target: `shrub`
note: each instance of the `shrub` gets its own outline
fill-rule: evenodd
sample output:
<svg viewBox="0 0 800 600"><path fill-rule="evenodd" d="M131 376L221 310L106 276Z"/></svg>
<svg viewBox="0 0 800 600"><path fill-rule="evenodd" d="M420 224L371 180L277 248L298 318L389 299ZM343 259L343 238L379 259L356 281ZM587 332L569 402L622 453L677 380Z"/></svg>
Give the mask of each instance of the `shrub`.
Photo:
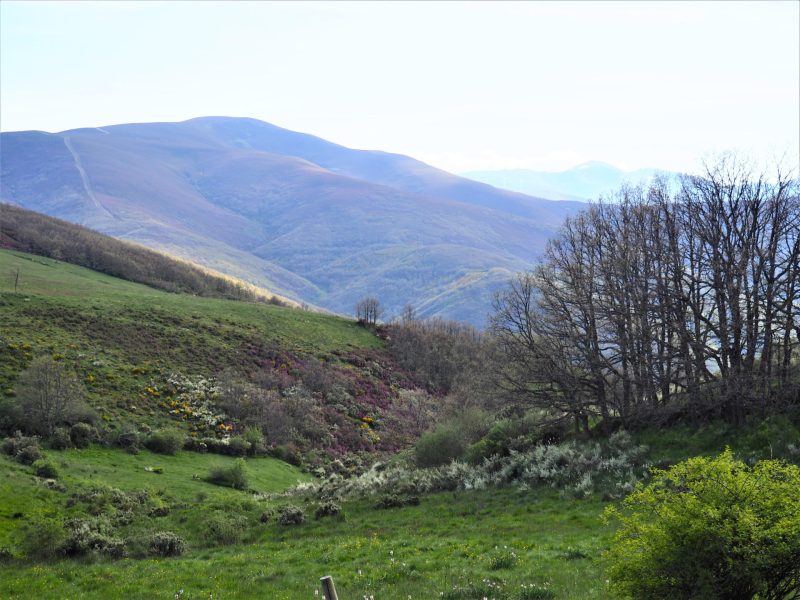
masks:
<svg viewBox="0 0 800 600"><path fill-rule="evenodd" d="M162 531L153 534L150 540L148 551L151 555L164 557L177 556L181 555L185 549L185 544L184 540L174 533L170 532Z"/></svg>
<svg viewBox="0 0 800 600"><path fill-rule="evenodd" d="M38 445L32 445L21 448L14 457L17 462L26 465L31 465L35 462L43 458L41 451Z"/></svg>
<svg viewBox="0 0 800 600"><path fill-rule="evenodd" d="M77 518L68 520L65 524L66 536L63 546L63 552L70 556L84 555L91 552L106 555L113 558L123 558L127 554L125 542L113 536L114 532L108 520L102 516L98 518Z"/></svg>
<svg viewBox="0 0 800 600"><path fill-rule="evenodd" d="M0 445L0 452L10 456L15 456L24 448L30 446L34 446L38 447L39 438L35 436L23 436L19 431L15 435L4 439Z"/></svg>
<svg viewBox="0 0 800 600"><path fill-rule="evenodd" d="M300 508L293 505L287 505L280 508L278 519L278 523L283 526L298 525L303 523L305 519L305 512Z"/></svg>
<svg viewBox="0 0 800 600"><path fill-rule="evenodd" d="M245 470L245 463L244 459L237 459L231 465L215 467L210 470L207 479L211 483L236 489L246 489L247 485L247 478Z"/></svg>
<svg viewBox="0 0 800 600"><path fill-rule="evenodd" d="M55 429L48 439L49 447L55 450L65 450L73 447L69 430L63 427L60 427Z"/></svg>
<svg viewBox="0 0 800 600"><path fill-rule="evenodd" d="M443 465L463 456L465 449L464 439L460 431L453 427L441 426L434 430L426 433L419 439L415 448L415 457L417 465L424 468Z"/></svg>
<svg viewBox="0 0 800 600"><path fill-rule="evenodd" d="M320 519L324 517L332 516L336 516L341 514L341 507L337 504L331 501L325 501L320 504L315 511L315 519Z"/></svg>
<svg viewBox="0 0 800 600"><path fill-rule="evenodd" d="M130 429L125 429L117 435L115 442L118 447L125 449L130 452L134 452L138 451L139 441L139 435L137 431Z"/></svg>
<svg viewBox="0 0 800 600"><path fill-rule="evenodd" d="M69 436L72 443L76 448L88 448L92 441L94 441L97 437L97 430L89 424L82 422L73 425L69 431Z"/></svg>
<svg viewBox="0 0 800 600"><path fill-rule="evenodd" d="M222 545L227 545L237 543L241 540L247 527L247 521L244 516L227 514L221 511L216 511L207 522L207 529L208 537L216 543Z"/></svg>
<svg viewBox="0 0 800 600"><path fill-rule="evenodd" d="M43 559L63 555L64 551L63 546L67 535L62 523L51 518L40 518L33 519L21 529L20 547L24 555L30 558Z"/></svg>
<svg viewBox="0 0 800 600"><path fill-rule="evenodd" d="M145 447L153 452L170 455L173 455L184 446L184 436L182 432L170 429L164 429L153 432L149 435L145 442Z"/></svg>
<svg viewBox="0 0 800 600"><path fill-rule="evenodd" d="M58 478L58 472L56 466L51 462L44 460L38 460L32 464L34 468L37 476L48 479L54 479Z"/></svg>
<svg viewBox="0 0 800 600"><path fill-rule="evenodd" d="M246 428L241 437L249 444L248 453L253 456L261 455L266 452L266 447L264 443L264 437L259 427L251 427Z"/></svg>
<svg viewBox="0 0 800 600"><path fill-rule="evenodd" d="M734 459L729 449L717 458L692 458L665 471L655 471L651 484L637 486L636 491L625 499L623 512L608 511L622 522L606 555L612 589L624 596L636 599L692 599L757 598L765 600L782 600L797 592L800 576L800 467L771 460L762 461L751 467Z"/></svg>
<svg viewBox="0 0 800 600"><path fill-rule="evenodd" d="M250 443L241 436L234 436L229 439L227 445L227 454L234 456L246 456L250 447Z"/></svg>

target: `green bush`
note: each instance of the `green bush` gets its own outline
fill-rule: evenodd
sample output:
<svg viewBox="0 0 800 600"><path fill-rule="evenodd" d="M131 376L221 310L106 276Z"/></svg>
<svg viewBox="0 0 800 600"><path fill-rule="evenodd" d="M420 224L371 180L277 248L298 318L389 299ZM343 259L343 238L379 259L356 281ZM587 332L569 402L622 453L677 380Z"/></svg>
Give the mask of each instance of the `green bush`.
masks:
<svg viewBox="0 0 800 600"><path fill-rule="evenodd" d="M180 431L169 429L154 431L145 440L145 447L153 452L162 454L173 455L184 446L184 434Z"/></svg>
<svg viewBox="0 0 800 600"><path fill-rule="evenodd" d="M298 525L303 523L305 519L305 512L300 508L293 505L286 505L279 509L278 523L283 526Z"/></svg>
<svg viewBox="0 0 800 600"><path fill-rule="evenodd" d="M422 435L415 448L415 457L417 465L424 468L445 465L456 459L461 458L465 451L465 444L462 433L454 427L440 426L435 429Z"/></svg>
<svg viewBox="0 0 800 600"><path fill-rule="evenodd" d="M247 528L247 520L244 516L238 515L227 514L221 511L217 511L207 520L207 533L209 538L214 542L221 545L235 544L241 541Z"/></svg>
<svg viewBox="0 0 800 600"><path fill-rule="evenodd" d="M38 460L31 465L35 468L36 476L49 479L58 479L58 471L55 465L51 462L44 460Z"/></svg>
<svg viewBox="0 0 800 600"><path fill-rule="evenodd" d="M164 557L177 556L181 555L185 549L185 542L177 535L171 532L160 531L153 534L150 540L148 551L151 555Z"/></svg>
<svg viewBox="0 0 800 600"><path fill-rule="evenodd" d="M91 442L97 439L97 432L95 428L87 423L81 422L73 425L69 431L69 436L72 443L76 448L87 448L90 446Z"/></svg>
<svg viewBox="0 0 800 600"><path fill-rule="evenodd" d="M227 450L227 454L234 456L239 456L241 457L247 455L250 448L251 447L249 442L241 436L235 436L228 439Z"/></svg>
<svg viewBox="0 0 800 600"><path fill-rule="evenodd" d="M39 438L36 436L23 436L19 431L15 435L4 439L0 444L0 452L7 455L14 457L25 447L34 446L38 448Z"/></svg>
<svg viewBox="0 0 800 600"><path fill-rule="evenodd" d="M70 436L69 430L63 427L58 427L53 431L48 440L49 448L56 450L65 450L73 447L73 445Z"/></svg>
<svg viewBox="0 0 800 600"><path fill-rule="evenodd" d="M247 476L245 470L245 463L244 459L237 459L231 465L215 467L210 470L207 479L211 483L236 489L247 489Z"/></svg>
<svg viewBox="0 0 800 600"><path fill-rule="evenodd" d="M800 467L772 460L761 461L751 467L734 459L729 449L717 458L692 458L665 471L655 471L653 481L647 485L638 485L636 491L625 499L622 512L608 511L622 523L605 555L612 589L623 597L637 599L740 599L781 600L796 596L800 580Z"/></svg>
<svg viewBox="0 0 800 600"><path fill-rule="evenodd" d="M102 554L112 558L124 558L127 554L126 543L121 539L114 537L114 531L108 519L101 517L95 518L76 518L68 520L65 525L67 535L63 545L63 552L70 557L92 553Z"/></svg>
<svg viewBox="0 0 800 600"><path fill-rule="evenodd" d="M249 444L248 453L252 456L263 455L266 451L266 447L264 441L264 437L259 427L251 427L245 429L241 437Z"/></svg>
<svg viewBox="0 0 800 600"><path fill-rule="evenodd" d="M32 445L23 447L18 451L14 457L17 462L26 465L31 465L35 462L43 458L41 451L38 445Z"/></svg>
<svg viewBox="0 0 800 600"><path fill-rule="evenodd" d="M63 525L57 520L49 518L34 517L21 530L20 548L25 556L36 559L45 559L64 555L64 545L67 535Z"/></svg>
<svg viewBox="0 0 800 600"><path fill-rule="evenodd" d="M315 511L315 519L320 519L324 517L332 516L336 516L341 515L342 511L341 507L337 504L331 501L325 501L320 504Z"/></svg>
<svg viewBox="0 0 800 600"><path fill-rule="evenodd" d="M135 454L138 450L139 442L139 436L138 432L129 428L125 428L116 437L115 444L119 447L124 449Z"/></svg>

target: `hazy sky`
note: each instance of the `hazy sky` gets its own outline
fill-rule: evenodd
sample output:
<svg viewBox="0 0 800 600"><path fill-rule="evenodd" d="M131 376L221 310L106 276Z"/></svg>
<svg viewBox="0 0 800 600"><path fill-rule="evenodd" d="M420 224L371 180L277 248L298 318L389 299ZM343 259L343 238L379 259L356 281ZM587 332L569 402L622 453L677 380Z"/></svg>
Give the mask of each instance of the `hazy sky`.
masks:
<svg viewBox="0 0 800 600"><path fill-rule="evenodd" d="M744 151L757 159L786 154L790 164L798 165L800 129L800 2L571 2L411 3L151 2L0 2L0 127L4 131L35 129L50 131L127 122L180 120L203 115L250 116L351 146L405 153L451 171L505 168L564 169L587 160L601 160L629 169L648 166L680 170L692 169L700 158L725 149Z"/></svg>

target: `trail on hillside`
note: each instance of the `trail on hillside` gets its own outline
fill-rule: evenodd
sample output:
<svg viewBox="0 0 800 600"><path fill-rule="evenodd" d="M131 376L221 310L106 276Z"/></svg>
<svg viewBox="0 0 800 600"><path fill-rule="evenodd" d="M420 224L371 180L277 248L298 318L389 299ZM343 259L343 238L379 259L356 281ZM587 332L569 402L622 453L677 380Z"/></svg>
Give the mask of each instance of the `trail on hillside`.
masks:
<svg viewBox="0 0 800 600"><path fill-rule="evenodd" d="M72 145L68 136L63 138L65 145L73 157L74 163L81 177L84 188L87 194L97 208L107 216L113 219L114 217L99 201L91 188L90 182L86 173L83 167L79 156Z"/></svg>

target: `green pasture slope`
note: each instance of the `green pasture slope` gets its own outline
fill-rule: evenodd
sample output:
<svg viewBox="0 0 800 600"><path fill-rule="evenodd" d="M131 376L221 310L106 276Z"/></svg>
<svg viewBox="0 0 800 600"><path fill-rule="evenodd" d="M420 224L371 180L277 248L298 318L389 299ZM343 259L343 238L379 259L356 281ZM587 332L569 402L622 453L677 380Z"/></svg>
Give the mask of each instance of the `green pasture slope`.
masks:
<svg viewBox="0 0 800 600"><path fill-rule="evenodd" d="M263 524L259 517L264 511L292 501L281 498L264 499L249 492L220 488L191 476L229 458L181 452L173 458L144 453L132 457L119 450L94 448L61 452L47 451L47 457L60 467L65 492L48 488L31 471L0 456L0 547L13 545L20 524L36 513L68 517L70 490L89 482L110 484L126 490L148 489L172 507L168 516L144 519L122 530L128 540L160 530L176 532L187 541L188 552L176 558L68 559L34 563L17 560L0 566L0 598L162 598L166 599L251 598L290 599L314 597L320 575L333 575L342 600L373 596L378 599L481 598L606 598L599 557L611 531L601 520L603 503L596 499L561 499L556 492L503 490L436 494L422 498L421 505L389 510L375 509L371 500L343 504L344 517L313 518L314 503L304 505L307 522L296 526L281 526L273 519ZM271 459L249 459L246 464L252 487L262 491L273 491L304 477L292 467ZM207 516L216 509L245 518L247 523L241 542L228 545L210 544L206 536ZM144 466L162 466L162 474L145 471Z"/></svg>
<svg viewBox="0 0 800 600"><path fill-rule="evenodd" d="M69 264L16 251L0 250L0 395L10 395L19 373L35 356L48 353L71 367L85 381L89 402L109 428L115 429L125 420L157 427L168 423L168 416L146 392L147 387L163 381L174 370L190 376L216 374L231 366L246 372L271 352L296 353L326 357L334 352L380 348L381 340L352 321L323 314L269 305L205 298L169 293L115 278ZM18 273L17 293L13 287Z"/></svg>
<svg viewBox="0 0 800 600"><path fill-rule="evenodd" d="M561 499L555 490L501 490L425 496L420 505L388 510L374 509L374 500L343 503L345 516L314 520L314 503L305 503L306 523L281 527L273 516L262 523L264 513L296 500L272 495L310 477L296 468L271 458L247 459L248 491L217 487L204 480L210 468L230 463L233 458L182 451L171 457L143 451L136 455L95 445L85 450L45 451L46 458L60 471L55 485L35 476L33 469L0 455L0 549L8 547L17 558L0 560L0 598L195 598L313 598L321 575L333 574L342 600L373 596L380 600L416 598L601 598L606 597L599 557L611 531L600 518L605 504L598 499ZM170 420L142 391L156 378L175 370L188 374L213 372L234 364L242 368L268 348L326 357L333 353L381 348L381 341L349 320L279 307L170 294L56 261L13 251L0 251L0 394L11 396L18 375L36 355L48 353L70 365L85 380L90 402L108 429L129 422L160 426ZM18 550L26 525L42 518L87 517L95 508L74 498L97 485L129 492L146 490L153 501L165 505L167 514L138 516L115 533L129 542L132 557L118 560L94 557L40 561L23 560ZM176 558L141 558L148 538L156 531L172 531L186 540L186 553ZM213 540L208 522L222 513L240 520L240 539L230 544Z"/></svg>

